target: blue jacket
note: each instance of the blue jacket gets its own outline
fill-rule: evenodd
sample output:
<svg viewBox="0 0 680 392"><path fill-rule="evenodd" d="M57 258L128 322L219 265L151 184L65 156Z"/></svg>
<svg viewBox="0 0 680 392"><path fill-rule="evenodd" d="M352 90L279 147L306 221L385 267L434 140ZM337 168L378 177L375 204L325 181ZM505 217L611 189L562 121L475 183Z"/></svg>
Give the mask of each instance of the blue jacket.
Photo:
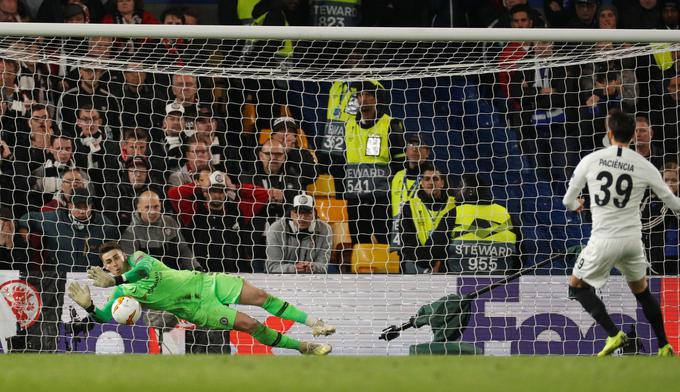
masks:
<svg viewBox="0 0 680 392"><path fill-rule="evenodd" d="M25 228L34 233L42 233L44 248L49 253L43 268L49 270L54 269L64 272L82 272L91 266L100 266L99 253L99 247L104 242L117 239L117 231L115 226L106 218L98 212L93 212L90 220L86 222L73 221L67 209L61 208L54 211L46 212L30 212L21 217L18 223L18 228Z"/></svg>

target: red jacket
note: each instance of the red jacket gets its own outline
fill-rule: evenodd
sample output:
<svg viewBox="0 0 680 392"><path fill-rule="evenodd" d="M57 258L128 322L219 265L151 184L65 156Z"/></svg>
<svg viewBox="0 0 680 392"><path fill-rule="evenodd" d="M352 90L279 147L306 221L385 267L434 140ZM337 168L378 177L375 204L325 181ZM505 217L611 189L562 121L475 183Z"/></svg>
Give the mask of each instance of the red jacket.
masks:
<svg viewBox="0 0 680 392"><path fill-rule="evenodd" d="M500 64L500 67L508 70L500 72L499 77L499 84L508 99L510 97L509 86L511 77L510 73L513 72L513 68L515 68L517 62L525 58L528 54L527 50L522 46L523 42L509 42L498 56L498 60Z"/></svg>
<svg viewBox="0 0 680 392"><path fill-rule="evenodd" d="M194 183L171 187L168 192L168 197L173 209L178 215L179 222L183 225L190 225L193 216L198 209L199 203L205 202L197 197L200 191ZM240 217L243 222L247 222L263 208L269 201L269 193L267 189L249 184L242 184L238 190L239 196L239 204L238 202Z"/></svg>

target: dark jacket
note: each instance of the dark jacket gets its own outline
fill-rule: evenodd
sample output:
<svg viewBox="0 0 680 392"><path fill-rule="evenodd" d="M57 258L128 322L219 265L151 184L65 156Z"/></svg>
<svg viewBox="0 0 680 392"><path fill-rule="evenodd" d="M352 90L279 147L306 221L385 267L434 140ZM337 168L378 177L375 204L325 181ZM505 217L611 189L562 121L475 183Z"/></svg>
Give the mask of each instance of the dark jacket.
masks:
<svg viewBox="0 0 680 392"><path fill-rule="evenodd" d="M168 215L163 214L159 220L153 224L149 224L141 220L138 213L134 213L130 225L124 233L121 239L121 243L124 253L131 254L136 251L142 251L160 260L168 266L174 269L203 269L194 261L192 252L188 244L181 234L179 225L173 218Z"/></svg>
<svg viewBox="0 0 680 392"><path fill-rule="evenodd" d="M445 258L435 258L432 249L439 243L434 243L430 239L426 245L421 245L418 239L416 227L413 220L413 215L410 202L403 207L403 215L401 223L401 237L402 245L401 252L403 261L412 261L417 263L420 268L432 269L432 261L445 261ZM433 231L429 237L436 236L438 241L442 241L442 237L447 237L453 228L452 224L455 224L455 209L454 209L441 219L439 224ZM449 195L444 191L439 199L433 199L420 190L417 195L429 209L435 211L440 211L445 208ZM452 220L450 216L454 217Z"/></svg>
<svg viewBox="0 0 680 392"><path fill-rule="evenodd" d="M31 212L21 217L17 224L17 228L25 228L34 233L39 232L43 234L44 249L49 253L42 270L55 269L64 272L84 272L88 267L101 265L98 253L99 246L104 242L117 239L117 231L110 221L98 212L93 212L89 221L85 222L74 220L66 209L60 208L55 211L47 212Z"/></svg>
<svg viewBox="0 0 680 392"><path fill-rule="evenodd" d="M643 200L641 207L642 229L642 238L647 254L648 259L651 264L652 273L662 275L676 275L680 274L680 219L669 209L664 204L656 195L648 191Z"/></svg>
<svg viewBox="0 0 680 392"><path fill-rule="evenodd" d="M57 121L60 129L65 133L71 136L76 136L75 124L77 119L77 110L84 105L88 104L92 106L105 116L105 124L110 127L113 131L114 138L118 138L118 130L120 126L120 120L121 110L119 101L100 83L95 88L93 93L89 93L82 89L80 84L73 88L63 93L57 104Z"/></svg>

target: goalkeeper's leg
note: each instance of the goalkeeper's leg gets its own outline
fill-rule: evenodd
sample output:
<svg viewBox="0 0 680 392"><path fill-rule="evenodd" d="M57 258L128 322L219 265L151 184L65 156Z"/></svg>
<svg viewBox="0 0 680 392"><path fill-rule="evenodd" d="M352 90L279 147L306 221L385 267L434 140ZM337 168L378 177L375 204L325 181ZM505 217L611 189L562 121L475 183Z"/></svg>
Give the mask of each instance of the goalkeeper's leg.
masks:
<svg viewBox="0 0 680 392"><path fill-rule="evenodd" d="M295 306L289 303L269 294L263 290L256 287L244 280L242 289L237 304L252 305L261 307L273 315L307 325L312 329L313 336L325 335L324 336L333 334L336 328L327 324L323 321L310 316L306 313Z"/></svg>
<svg viewBox="0 0 680 392"><path fill-rule="evenodd" d="M236 317L234 323L234 329L239 331L246 332L262 344L273 347L278 347L297 350L303 354L320 355L327 355L332 351L332 347L327 344L323 344L299 341L271 329L244 313L236 312Z"/></svg>

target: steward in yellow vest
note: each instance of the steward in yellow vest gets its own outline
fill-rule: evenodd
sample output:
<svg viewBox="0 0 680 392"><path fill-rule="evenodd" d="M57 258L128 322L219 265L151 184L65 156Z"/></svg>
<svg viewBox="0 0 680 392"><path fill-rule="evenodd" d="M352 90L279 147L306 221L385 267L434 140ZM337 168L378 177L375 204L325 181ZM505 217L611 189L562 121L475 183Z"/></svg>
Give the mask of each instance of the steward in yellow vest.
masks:
<svg viewBox="0 0 680 392"><path fill-rule="evenodd" d="M420 181L420 189L417 193L417 196L412 198L404 205L401 223L401 248L402 260L401 264L403 273L417 273L440 272L446 259L434 259L430 247L426 245L432 242L431 238L436 232L441 237L445 238L452 228L449 216L455 212L456 202L454 197L448 194L448 186L446 180L439 170L435 169L433 165L425 163Z"/></svg>
<svg viewBox="0 0 680 392"><path fill-rule="evenodd" d="M252 20L251 24L255 26L273 26L306 25L306 14L300 3L296 2L275 0L261 0L252 7ZM289 40L279 41L262 41L254 42L252 51L258 55L270 54L274 54L281 58L290 57L293 53L293 41Z"/></svg>
<svg viewBox="0 0 680 392"><path fill-rule="evenodd" d="M446 258L446 268L448 273L469 273L478 274L501 275L519 267L519 236L510 214L504 206L493 202L489 183L474 174L464 174L459 187L460 191L456 198L459 203L449 216L453 221L449 223L452 228L444 238L439 232L432 236L432 242L426 245L432 247L435 258Z"/></svg>
<svg viewBox="0 0 680 392"><path fill-rule="evenodd" d="M403 125L401 121L393 118L389 114L389 96L386 91L369 82L362 82L357 89L357 114L355 119L347 121L345 129L345 156L343 182L344 191L343 195L348 201L348 210L350 217L350 230L355 241L371 242L371 237L374 233L378 242L386 244L389 224L390 184L392 175L403 167L404 153Z"/></svg>
<svg viewBox="0 0 680 392"><path fill-rule="evenodd" d="M426 164L430 154L432 144L428 137L424 134L418 133L411 133L406 135L406 145L405 150L406 160L404 163L404 168L396 173L393 178L391 184L391 197L392 217L395 218L400 214L401 209L409 200L418 194L420 178L423 172L422 166Z"/></svg>

